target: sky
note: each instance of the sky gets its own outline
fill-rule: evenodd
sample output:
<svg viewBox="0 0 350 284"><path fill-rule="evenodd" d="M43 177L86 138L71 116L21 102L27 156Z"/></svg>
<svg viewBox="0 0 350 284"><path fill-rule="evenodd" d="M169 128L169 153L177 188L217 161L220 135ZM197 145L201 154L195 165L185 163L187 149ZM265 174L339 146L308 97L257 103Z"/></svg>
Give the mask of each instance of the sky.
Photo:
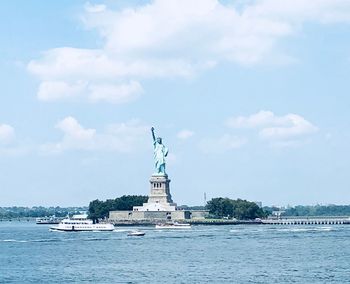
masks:
<svg viewBox="0 0 350 284"><path fill-rule="evenodd" d="M105 200L128 194L149 195L149 179L154 170L151 126L169 149L166 168L171 182L172 199L180 205L203 205L205 193L208 200L215 197L239 198L261 202L265 205L350 204L350 151L350 111L350 2L346 0L225 0L85 1L55 0L45 4L41 1L2 0L0 19L0 206L83 206L95 199Z"/></svg>

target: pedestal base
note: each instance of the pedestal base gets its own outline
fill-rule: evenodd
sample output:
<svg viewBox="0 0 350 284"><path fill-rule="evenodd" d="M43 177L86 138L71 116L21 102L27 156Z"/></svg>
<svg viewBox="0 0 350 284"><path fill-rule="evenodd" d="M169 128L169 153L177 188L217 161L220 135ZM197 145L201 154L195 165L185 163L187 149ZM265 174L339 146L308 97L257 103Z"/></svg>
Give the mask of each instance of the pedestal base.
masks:
<svg viewBox="0 0 350 284"><path fill-rule="evenodd" d="M155 175L157 174L151 176L150 181L151 188L151 192L149 196L148 202L143 204L143 206L137 206L133 207L133 211L176 211L176 204L172 200L170 192L170 187L169 185L171 180L169 179L167 175Z"/></svg>

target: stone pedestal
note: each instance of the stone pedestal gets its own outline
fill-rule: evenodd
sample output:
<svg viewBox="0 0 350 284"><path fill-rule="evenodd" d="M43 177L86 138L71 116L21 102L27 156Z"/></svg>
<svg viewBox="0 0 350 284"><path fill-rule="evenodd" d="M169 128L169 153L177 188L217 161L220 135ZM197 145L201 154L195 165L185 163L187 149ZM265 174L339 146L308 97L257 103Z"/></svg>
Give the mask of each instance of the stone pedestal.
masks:
<svg viewBox="0 0 350 284"><path fill-rule="evenodd" d="M176 204L172 200L170 192L170 187L169 185L171 180L169 179L167 175L152 175L150 179L151 192L149 196L148 202L143 204L143 206L135 206L132 211L176 211Z"/></svg>

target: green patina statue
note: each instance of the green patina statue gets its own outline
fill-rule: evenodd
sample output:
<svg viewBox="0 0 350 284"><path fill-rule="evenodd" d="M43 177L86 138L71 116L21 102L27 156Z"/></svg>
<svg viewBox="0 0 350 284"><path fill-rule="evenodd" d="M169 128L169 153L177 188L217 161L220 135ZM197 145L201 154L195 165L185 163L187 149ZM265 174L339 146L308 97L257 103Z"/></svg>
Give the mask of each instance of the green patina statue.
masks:
<svg viewBox="0 0 350 284"><path fill-rule="evenodd" d="M165 147L162 143L162 138L158 137L156 139L154 132L154 127L151 128L151 129L153 141L154 149L155 172L155 174L160 175L166 175L165 168L166 163L165 162L165 158L168 154L168 148Z"/></svg>

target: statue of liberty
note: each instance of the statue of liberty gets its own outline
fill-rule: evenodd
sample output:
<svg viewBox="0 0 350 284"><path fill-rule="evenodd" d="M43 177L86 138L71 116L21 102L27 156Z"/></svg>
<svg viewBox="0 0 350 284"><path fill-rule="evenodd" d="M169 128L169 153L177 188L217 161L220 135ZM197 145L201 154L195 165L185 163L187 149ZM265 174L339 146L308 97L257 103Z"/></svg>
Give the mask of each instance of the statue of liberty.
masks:
<svg viewBox="0 0 350 284"><path fill-rule="evenodd" d="M165 147L162 143L162 138L158 137L156 139L154 132L154 127L151 128L154 148L154 152L155 170L156 170L155 174L160 175L166 175L165 168L165 158L168 154L168 148Z"/></svg>

